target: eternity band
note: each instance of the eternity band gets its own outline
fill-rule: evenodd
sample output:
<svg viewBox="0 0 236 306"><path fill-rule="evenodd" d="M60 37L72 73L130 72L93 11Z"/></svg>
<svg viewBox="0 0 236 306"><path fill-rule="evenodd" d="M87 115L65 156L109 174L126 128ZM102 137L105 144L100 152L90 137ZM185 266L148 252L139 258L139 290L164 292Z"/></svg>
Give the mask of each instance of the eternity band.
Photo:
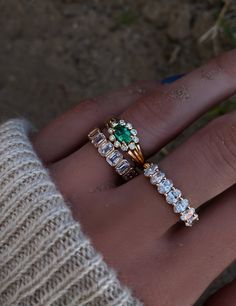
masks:
<svg viewBox="0 0 236 306"><path fill-rule="evenodd" d="M190 227L195 221L199 220L198 214L196 213L194 208L190 207L188 199L182 197L182 194L180 190L175 188L172 181L166 178L165 174L160 170L157 164L150 163L146 163L144 166L144 176L149 178L151 184L156 186L158 193L164 195L167 203L173 206L174 213L180 213L180 219L184 222L186 226Z"/></svg>

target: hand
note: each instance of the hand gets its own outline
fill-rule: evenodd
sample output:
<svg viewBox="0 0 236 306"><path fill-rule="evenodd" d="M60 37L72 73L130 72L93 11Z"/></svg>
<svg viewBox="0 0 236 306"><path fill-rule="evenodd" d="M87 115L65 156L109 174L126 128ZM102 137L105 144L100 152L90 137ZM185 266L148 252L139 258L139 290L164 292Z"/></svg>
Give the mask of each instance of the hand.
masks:
<svg viewBox="0 0 236 306"><path fill-rule="evenodd" d="M138 131L141 145L147 159L170 141L192 122L211 107L234 94L236 90L236 50L218 57L170 85L162 85L155 82L144 82L104 96L82 102L75 108L57 119L33 137L34 146L49 169L58 187L70 204L75 218L79 219L85 232L89 235L95 246L103 255L106 261L119 272L119 279L133 290L135 295L144 301L145 305L188 306L194 303L213 280L235 259L236 249L236 209L235 202L236 190L235 186L236 178L236 113L233 112L216 119L197 132L160 162L159 166L190 201L192 206L199 209L200 221L191 228L185 228L183 223L177 223L179 219L142 174L129 182L122 184L112 169L87 140L87 134L96 126L103 127L104 121L113 116L117 116L131 122Z"/></svg>

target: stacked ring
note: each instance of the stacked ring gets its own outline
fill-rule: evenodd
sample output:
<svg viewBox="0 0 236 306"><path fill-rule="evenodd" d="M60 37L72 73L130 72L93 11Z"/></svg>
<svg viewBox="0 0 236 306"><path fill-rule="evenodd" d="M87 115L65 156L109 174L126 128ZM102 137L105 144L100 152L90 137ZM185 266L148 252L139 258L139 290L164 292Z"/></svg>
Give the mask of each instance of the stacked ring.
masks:
<svg viewBox="0 0 236 306"><path fill-rule="evenodd" d="M144 166L144 175L150 179L151 184L156 186L158 193L164 195L167 203L173 206L174 212L180 214L180 220L184 221L186 226L191 226L195 221L199 220L198 214L196 213L194 208L190 207L188 200L182 197L182 194L180 190L175 188L172 181L166 178L165 174L159 170L158 164L154 164L146 163Z"/></svg>
<svg viewBox="0 0 236 306"><path fill-rule="evenodd" d="M189 201L185 198L183 198L180 190L175 188L172 181L166 178L166 175L160 171L158 165L156 164L145 162L137 134L137 130L133 128L132 124L121 119L112 118L106 122L106 125L109 136L109 141L106 137L106 135L97 128L90 132L88 136L92 144L97 148L100 155L106 158L107 163L115 168L116 172L123 177L126 181L134 178L138 174L136 170L127 159L125 159L121 151L126 152L134 162L136 166L142 168L144 175L150 179L150 183L156 186L158 193L164 195L167 203L173 206L174 212L180 214L180 219L184 222L186 226L190 227L196 221L200 219L194 208L189 205Z"/></svg>
<svg viewBox="0 0 236 306"><path fill-rule="evenodd" d="M101 132L100 129L97 128L95 129L89 133L88 137L92 144L97 148L100 155L106 158L106 160L110 166L114 167L116 171L123 179L127 181L137 176L137 172L135 170L131 165L130 162L123 157L122 153L115 149L115 148L112 142L108 141L104 133Z"/></svg>

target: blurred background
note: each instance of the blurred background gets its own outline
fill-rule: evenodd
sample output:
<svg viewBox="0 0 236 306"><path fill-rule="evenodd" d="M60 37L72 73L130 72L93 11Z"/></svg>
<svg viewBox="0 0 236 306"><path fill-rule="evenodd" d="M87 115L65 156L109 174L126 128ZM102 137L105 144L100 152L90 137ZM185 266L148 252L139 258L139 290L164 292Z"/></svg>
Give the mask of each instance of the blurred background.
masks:
<svg viewBox="0 0 236 306"><path fill-rule="evenodd" d="M159 80L174 74L186 73L203 63L216 54L236 47L236 0L180 0L126 0L53 0L0 0L0 109L1 119L18 116L24 116L33 121L36 126L40 127L59 114L75 105L81 100L131 83L138 80L151 79ZM235 99L230 99L212 110L194 125L200 126L210 119L236 107ZM209 288L203 298L195 305L202 306L206 295L234 277L236 269L231 267Z"/></svg>
<svg viewBox="0 0 236 306"><path fill-rule="evenodd" d="M82 99L144 79L154 79L158 80L170 75L178 73L185 73L204 62L215 54L236 47L236 1L204 0L200 1L188 0L137 0L133 1L117 0L53 0L0 0L0 65L1 69L0 78L0 112L2 118L23 115L32 120L37 126L41 126L60 113L78 103Z"/></svg>

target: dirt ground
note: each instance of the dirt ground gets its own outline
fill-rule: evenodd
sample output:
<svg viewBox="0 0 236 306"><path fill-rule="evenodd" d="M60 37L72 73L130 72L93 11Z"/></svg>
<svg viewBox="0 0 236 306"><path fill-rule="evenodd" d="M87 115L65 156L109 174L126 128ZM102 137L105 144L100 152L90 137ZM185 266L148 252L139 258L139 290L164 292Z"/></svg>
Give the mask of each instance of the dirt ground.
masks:
<svg viewBox="0 0 236 306"><path fill-rule="evenodd" d="M0 0L0 103L0 111L2 119L14 116L25 116L33 121L39 127L57 115L77 104L82 99L144 79L154 79L158 80L170 75L188 72L219 52L236 47L227 30L220 32L217 38L213 41L209 38L200 43L200 39L215 23L223 5L222 1L212 0L189 1L185 0L137 0L133 1L117 0L83 0L57 0L53 1L45 0ZM232 278L232 270L229 270L225 279ZM198 306L203 304L199 301Z"/></svg>

